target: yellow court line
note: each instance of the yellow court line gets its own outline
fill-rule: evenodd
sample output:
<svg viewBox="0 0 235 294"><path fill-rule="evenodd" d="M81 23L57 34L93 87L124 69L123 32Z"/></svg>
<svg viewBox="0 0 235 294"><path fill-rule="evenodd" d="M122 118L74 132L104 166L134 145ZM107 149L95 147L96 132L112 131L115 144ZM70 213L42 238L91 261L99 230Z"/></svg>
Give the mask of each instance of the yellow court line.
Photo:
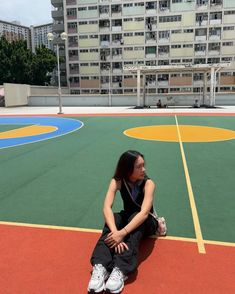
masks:
<svg viewBox="0 0 235 294"><path fill-rule="evenodd" d="M50 225L34 224L26 223L12 222L8 222L0 221L0 225L4 225L15 226L24 227L44 229L61 230L72 231L87 232L96 233L100 233L103 231L101 230L93 229L79 228L75 227L59 226Z"/></svg>
<svg viewBox="0 0 235 294"><path fill-rule="evenodd" d="M196 205L192 188L191 182L187 165L187 163L184 150L178 123L177 116L175 115L176 124L177 128L177 132L178 134L180 147L181 153L184 169L186 180L189 197L190 204L191 208L194 226L195 230L196 238L198 246L199 253L206 253L204 242L202 235L199 219L197 211Z"/></svg>
<svg viewBox="0 0 235 294"><path fill-rule="evenodd" d="M235 247L235 243L229 242L216 241L210 240L204 240L205 243L211 245L226 246L231 247Z"/></svg>
<svg viewBox="0 0 235 294"><path fill-rule="evenodd" d="M0 221L0 225L13 226L23 227L32 228L45 229L67 231L81 232L94 233L99 233L99 235L102 231L103 230L73 227L60 226L50 225L34 224L26 223L12 222L8 222ZM194 238L190 238L171 236L159 237L155 236L151 236L152 238L156 238L162 240L166 240L179 241L197 243L197 240ZM235 247L235 243L226 242L218 241L204 240L204 244L223 246L231 247Z"/></svg>

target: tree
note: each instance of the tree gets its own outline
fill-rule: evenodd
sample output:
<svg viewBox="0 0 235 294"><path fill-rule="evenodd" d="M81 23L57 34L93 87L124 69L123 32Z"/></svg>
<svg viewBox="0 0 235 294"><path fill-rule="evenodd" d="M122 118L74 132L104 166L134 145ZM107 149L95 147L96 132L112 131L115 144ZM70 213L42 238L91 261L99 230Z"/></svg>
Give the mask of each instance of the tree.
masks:
<svg viewBox="0 0 235 294"><path fill-rule="evenodd" d="M32 84L37 85L43 85L46 83L50 83L51 76L50 73L52 72L56 65L56 57L54 53L49 49L44 46L41 47L37 48L36 49L36 54L34 54L31 66L32 74Z"/></svg>
<svg viewBox="0 0 235 294"><path fill-rule="evenodd" d="M50 82L50 74L53 70L56 65L56 57L53 51L49 50L44 46L36 49L35 55L31 50L27 49L27 45L26 41L16 41L9 43L3 36L0 40L0 84L7 83L17 83L35 85L43 85Z"/></svg>

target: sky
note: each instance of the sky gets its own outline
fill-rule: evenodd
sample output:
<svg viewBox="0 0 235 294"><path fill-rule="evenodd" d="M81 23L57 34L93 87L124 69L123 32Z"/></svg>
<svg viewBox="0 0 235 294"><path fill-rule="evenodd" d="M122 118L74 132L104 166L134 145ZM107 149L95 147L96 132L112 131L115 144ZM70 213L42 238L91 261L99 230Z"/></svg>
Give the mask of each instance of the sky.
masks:
<svg viewBox="0 0 235 294"><path fill-rule="evenodd" d="M40 25L52 22L51 13L52 8L51 4L51 0L0 0L0 20L11 22L14 21L19 21L21 25L25 26L36 25Z"/></svg>

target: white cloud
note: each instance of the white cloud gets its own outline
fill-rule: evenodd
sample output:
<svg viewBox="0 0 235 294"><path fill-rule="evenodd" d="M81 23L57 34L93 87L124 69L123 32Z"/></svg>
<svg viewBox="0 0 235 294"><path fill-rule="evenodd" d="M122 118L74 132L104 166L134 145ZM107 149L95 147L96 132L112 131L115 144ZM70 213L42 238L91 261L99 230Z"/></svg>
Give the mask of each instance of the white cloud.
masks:
<svg viewBox="0 0 235 294"><path fill-rule="evenodd" d="M51 15L51 1L49 0L0 0L0 20L11 21L15 20L20 21L21 25L29 26L32 25L38 25L50 22L52 22Z"/></svg>

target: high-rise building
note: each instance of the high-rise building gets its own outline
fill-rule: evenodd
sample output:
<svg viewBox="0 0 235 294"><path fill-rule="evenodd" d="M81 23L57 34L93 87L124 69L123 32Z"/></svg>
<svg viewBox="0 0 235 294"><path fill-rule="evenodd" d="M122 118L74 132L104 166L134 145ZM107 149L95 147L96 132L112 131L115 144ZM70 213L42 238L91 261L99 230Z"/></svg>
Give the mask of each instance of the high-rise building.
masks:
<svg viewBox="0 0 235 294"><path fill-rule="evenodd" d="M32 39L32 50L35 51L35 48L43 45L48 48L52 50L53 50L53 46L51 42L48 41L47 34L52 32L52 23L47 23L49 24L45 24L38 26L30 26L31 33Z"/></svg>
<svg viewBox="0 0 235 294"><path fill-rule="evenodd" d="M100 93L107 94L110 90L114 94L136 93L137 89L137 79L135 74L123 72L123 66L140 65L153 66L157 65L202 64L209 64L230 62L231 66L217 73L216 91L235 91L235 0L229 0L124 0L50 0L55 10L51 12L54 20L53 30L57 33L64 31L68 34L66 49L66 58L67 78L69 82L71 93L76 94L96 94ZM154 93L201 92L203 83L203 73L188 71L182 72L171 72L151 73L146 75L146 82L145 86L148 93Z"/></svg>
<svg viewBox="0 0 235 294"><path fill-rule="evenodd" d="M26 40L28 48L31 48L31 37L30 30L28 27L20 25L20 23L16 21L14 22L8 22L0 20L0 37L4 36L9 42L20 40Z"/></svg>
<svg viewBox="0 0 235 294"><path fill-rule="evenodd" d="M20 40L26 40L27 42L27 47L33 51L35 51L35 48L40 46L43 45L50 49L54 49L53 48L52 44L48 41L47 37L47 33L52 32L52 23L45 24L38 26L31 26L29 27L21 25L20 22L15 21L13 22L8 22L0 20L0 37L4 36L9 42Z"/></svg>

